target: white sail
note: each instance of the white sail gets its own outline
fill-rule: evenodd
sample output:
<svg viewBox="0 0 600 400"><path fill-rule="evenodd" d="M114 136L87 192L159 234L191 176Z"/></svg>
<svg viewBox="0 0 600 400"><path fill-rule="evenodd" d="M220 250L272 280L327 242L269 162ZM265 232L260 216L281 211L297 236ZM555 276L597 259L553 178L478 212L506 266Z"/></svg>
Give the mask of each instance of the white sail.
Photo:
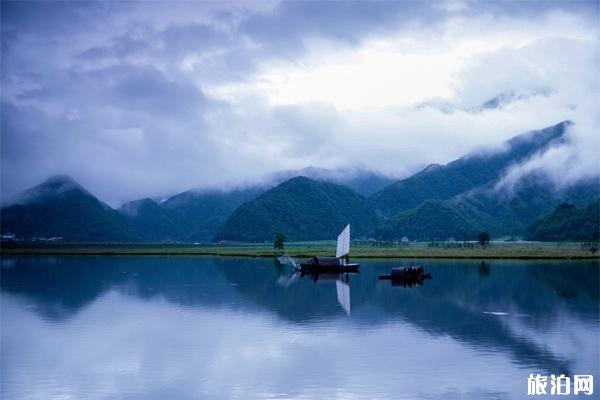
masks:
<svg viewBox="0 0 600 400"><path fill-rule="evenodd" d="M348 224L340 234L337 239L336 258L342 257L346 255L350 252L350 225Z"/></svg>

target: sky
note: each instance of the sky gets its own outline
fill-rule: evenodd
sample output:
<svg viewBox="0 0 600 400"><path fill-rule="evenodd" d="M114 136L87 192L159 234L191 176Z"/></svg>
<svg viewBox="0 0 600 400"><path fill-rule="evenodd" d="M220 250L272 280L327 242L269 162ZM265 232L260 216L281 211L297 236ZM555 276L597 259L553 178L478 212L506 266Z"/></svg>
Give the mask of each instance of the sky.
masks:
<svg viewBox="0 0 600 400"><path fill-rule="evenodd" d="M572 119L568 142L510 170L505 180L510 183L531 172L543 171L562 187L583 178L599 176L600 125L599 116L599 2L557 1L358 1L103 2L3 1L1 5L1 104L0 138L1 194L4 199L55 174L68 174L111 206L137 198L169 195L192 188L234 186L258 181L275 172L311 166L334 169L366 169L402 179L431 163L446 163L468 152L500 148L503 141L518 134ZM496 107L483 106L488 99L502 99Z"/></svg>

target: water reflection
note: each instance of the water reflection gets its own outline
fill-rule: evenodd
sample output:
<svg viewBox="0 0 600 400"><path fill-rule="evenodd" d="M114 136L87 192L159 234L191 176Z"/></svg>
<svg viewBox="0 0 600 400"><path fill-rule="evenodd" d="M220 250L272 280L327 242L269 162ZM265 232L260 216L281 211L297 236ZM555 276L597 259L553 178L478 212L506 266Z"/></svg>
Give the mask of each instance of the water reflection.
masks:
<svg viewBox="0 0 600 400"><path fill-rule="evenodd" d="M349 283L351 275L356 274L351 272L339 273L321 273L314 271L307 272L305 271L294 269L290 276L284 277L283 276L278 279L278 284L279 284L287 288L293 283L298 281L299 278L307 278L317 283L324 283L326 284L335 283L337 299L340 305L347 315L350 315L350 288Z"/></svg>
<svg viewBox="0 0 600 400"><path fill-rule="evenodd" d="M76 257L52 258L16 257L2 259L1 398L37 397L120 398L236 398L292 397L297 398L343 397L370 398L522 398L526 393L526 377L530 373L598 374L599 289L597 262L490 262L484 270L478 262L426 261L426 270L436 277L422 286L400 291L377 278L396 266L413 264L409 262L363 261L360 274L349 276L294 277L289 270L260 259L116 257ZM296 387L289 388L289 377L295 377ZM352 292L352 311L350 315L350 288Z"/></svg>

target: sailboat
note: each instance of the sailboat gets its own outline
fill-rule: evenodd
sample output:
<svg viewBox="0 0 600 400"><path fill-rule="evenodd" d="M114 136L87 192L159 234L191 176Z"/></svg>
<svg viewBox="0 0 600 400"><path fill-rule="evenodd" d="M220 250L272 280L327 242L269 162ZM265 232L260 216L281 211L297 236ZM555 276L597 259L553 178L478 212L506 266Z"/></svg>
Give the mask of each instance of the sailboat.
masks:
<svg viewBox="0 0 600 400"><path fill-rule="evenodd" d="M283 286L288 287L299 279L297 278L308 276L316 283L323 283L335 281L338 302L346 313L350 315L350 298L349 273L354 273L358 271L360 264L356 263L350 263L349 257L350 249L350 225L348 224L337 238L336 257L327 257L315 256L309 259L307 262L299 263L286 254L278 257L278 261L282 264L289 264L294 268L294 272L289 276L279 278L278 283Z"/></svg>
<svg viewBox="0 0 600 400"><path fill-rule="evenodd" d="M349 257L350 249L350 224L349 223L337 237L336 257L313 256L307 262L298 263L286 254L277 259L282 263L286 263L291 265L302 274L338 273L351 272L358 272L359 263L350 263Z"/></svg>
<svg viewBox="0 0 600 400"><path fill-rule="evenodd" d="M334 257L327 257L313 256L308 262L299 264L301 271L310 272L333 272L357 272L358 268L361 265L357 263L350 263L349 259L350 247L350 226L349 223L337 237L336 256Z"/></svg>

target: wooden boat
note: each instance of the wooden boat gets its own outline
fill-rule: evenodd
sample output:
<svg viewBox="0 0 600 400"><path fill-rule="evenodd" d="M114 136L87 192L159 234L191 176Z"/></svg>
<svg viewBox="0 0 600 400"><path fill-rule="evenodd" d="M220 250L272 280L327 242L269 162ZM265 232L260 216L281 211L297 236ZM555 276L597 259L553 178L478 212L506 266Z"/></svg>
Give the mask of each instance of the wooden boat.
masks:
<svg viewBox="0 0 600 400"><path fill-rule="evenodd" d="M417 285L422 286L425 280L433 279L432 278L431 274L425 272L422 266L410 266L408 267L403 267L393 268L390 275L380 275L378 280L390 280L393 286L411 287Z"/></svg>
<svg viewBox="0 0 600 400"><path fill-rule="evenodd" d="M342 263L337 257L320 257L316 256L311 258L308 262L302 263L299 265L299 269L304 273L310 274L315 273L333 273L354 272L358 272L360 264L356 263Z"/></svg>
<svg viewBox="0 0 600 400"><path fill-rule="evenodd" d="M289 264L293 266L295 270L300 271L303 275L310 274L335 273L333 274L358 272L359 263L351 263L349 259L350 247L350 225L348 224L340 234L337 239L336 256L332 257L313 256L308 261L304 262L298 263L286 254L278 257L277 258L281 264Z"/></svg>
<svg viewBox="0 0 600 400"><path fill-rule="evenodd" d="M349 259L350 247L350 225L348 224L340 234L337 239L336 253L336 257L328 257L314 256L307 262L301 263L296 266L296 268L305 273L333 273L358 272L360 264L356 263L350 263Z"/></svg>

